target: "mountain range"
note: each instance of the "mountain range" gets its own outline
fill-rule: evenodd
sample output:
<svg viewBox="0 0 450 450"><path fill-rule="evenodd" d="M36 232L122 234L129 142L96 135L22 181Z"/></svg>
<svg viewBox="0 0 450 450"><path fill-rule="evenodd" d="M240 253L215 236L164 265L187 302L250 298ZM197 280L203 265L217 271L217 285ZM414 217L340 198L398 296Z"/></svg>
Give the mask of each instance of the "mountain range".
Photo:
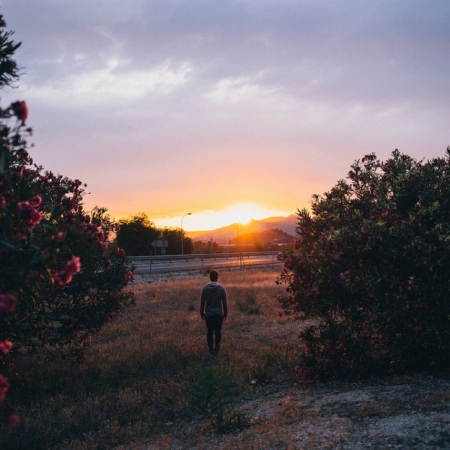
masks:
<svg viewBox="0 0 450 450"><path fill-rule="evenodd" d="M291 236L295 236L295 230L297 222L297 215L293 214L286 217L271 217L260 220L252 220L247 224L243 225L238 223L234 223L230 225L213 230L185 232L186 236L195 241L202 241L206 242L212 240L220 244L226 244L240 235L254 233L261 233L269 230L278 229L283 231Z"/></svg>

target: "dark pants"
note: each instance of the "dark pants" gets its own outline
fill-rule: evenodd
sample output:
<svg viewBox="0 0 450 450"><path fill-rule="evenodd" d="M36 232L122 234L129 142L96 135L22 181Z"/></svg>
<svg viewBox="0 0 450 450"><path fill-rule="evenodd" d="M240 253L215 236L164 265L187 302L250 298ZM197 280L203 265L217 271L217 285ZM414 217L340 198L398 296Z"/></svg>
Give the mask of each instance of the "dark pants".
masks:
<svg viewBox="0 0 450 450"><path fill-rule="evenodd" d="M217 353L220 349L221 336L221 332L223 320L223 316L211 316L205 318L207 330L207 338L208 348L211 353L214 347L213 344L213 335L215 335L215 350Z"/></svg>

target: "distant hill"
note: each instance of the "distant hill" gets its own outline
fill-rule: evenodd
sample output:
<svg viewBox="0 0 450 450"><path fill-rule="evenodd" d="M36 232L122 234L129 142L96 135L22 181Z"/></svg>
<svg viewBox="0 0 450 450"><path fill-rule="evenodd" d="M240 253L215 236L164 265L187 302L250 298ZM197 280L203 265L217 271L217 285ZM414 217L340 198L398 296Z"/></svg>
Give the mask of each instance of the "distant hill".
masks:
<svg viewBox="0 0 450 450"><path fill-rule="evenodd" d="M290 236L295 236L295 231L297 220L297 216L293 214L287 217L271 217L266 219L250 221L247 225L243 225L236 223L215 230L201 231L186 232L186 235L196 242L198 240L206 242L212 239L219 244L227 244L241 235L244 235L254 233L261 233L269 230L278 229Z"/></svg>
<svg viewBox="0 0 450 450"><path fill-rule="evenodd" d="M242 245L258 245L267 246L270 244L278 245L285 244L292 244L294 240L294 237L280 229L274 228L275 229L270 229L259 232L243 233L236 237L231 240L231 244Z"/></svg>

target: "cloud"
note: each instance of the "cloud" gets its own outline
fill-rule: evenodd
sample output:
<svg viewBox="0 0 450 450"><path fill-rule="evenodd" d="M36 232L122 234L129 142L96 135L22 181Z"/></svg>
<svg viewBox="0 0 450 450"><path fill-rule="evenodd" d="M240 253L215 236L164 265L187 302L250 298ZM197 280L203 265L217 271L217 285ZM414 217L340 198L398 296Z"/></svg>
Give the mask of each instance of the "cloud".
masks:
<svg viewBox="0 0 450 450"><path fill-rule="evenodd" d="M40 85L38 89L30 84L23 84L22 89L25 96L58 106L73 107L106 105L121 101L132 102L140 99L152 93L163 95L169 94L189 81L192 72L192 68L189 63L176 64L166 61L157 67L146 70L130 68L129 62L113 59L108 61L105 68L72 75ZM83 60L82 56L75 56L79 59Z"/></svg>
<svg viewBox="0 0 450 450"><path fill-rule="evenodd" d="M204 97L220 104L225 104L246 103L250 101L257 101L271 96L278 91L276 87L265 87L257 83L257 80L260 76L255 77L227 77L216 82L209 92L205 93Z"/></svg>

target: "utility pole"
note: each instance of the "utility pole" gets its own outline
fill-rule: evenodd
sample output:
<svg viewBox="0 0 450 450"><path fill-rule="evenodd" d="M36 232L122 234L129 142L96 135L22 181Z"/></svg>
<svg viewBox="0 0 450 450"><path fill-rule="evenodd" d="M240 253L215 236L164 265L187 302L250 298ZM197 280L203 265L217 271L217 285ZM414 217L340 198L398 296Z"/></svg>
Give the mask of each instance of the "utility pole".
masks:
<svg viewBox="0 0 450 450"><path fill-rule="evenodd" d="M181 219L181 255L185 254L184 253L183 248L183 220L186 215L191 215L192 213L190 212L185 214L184 214Z"/></svg>

